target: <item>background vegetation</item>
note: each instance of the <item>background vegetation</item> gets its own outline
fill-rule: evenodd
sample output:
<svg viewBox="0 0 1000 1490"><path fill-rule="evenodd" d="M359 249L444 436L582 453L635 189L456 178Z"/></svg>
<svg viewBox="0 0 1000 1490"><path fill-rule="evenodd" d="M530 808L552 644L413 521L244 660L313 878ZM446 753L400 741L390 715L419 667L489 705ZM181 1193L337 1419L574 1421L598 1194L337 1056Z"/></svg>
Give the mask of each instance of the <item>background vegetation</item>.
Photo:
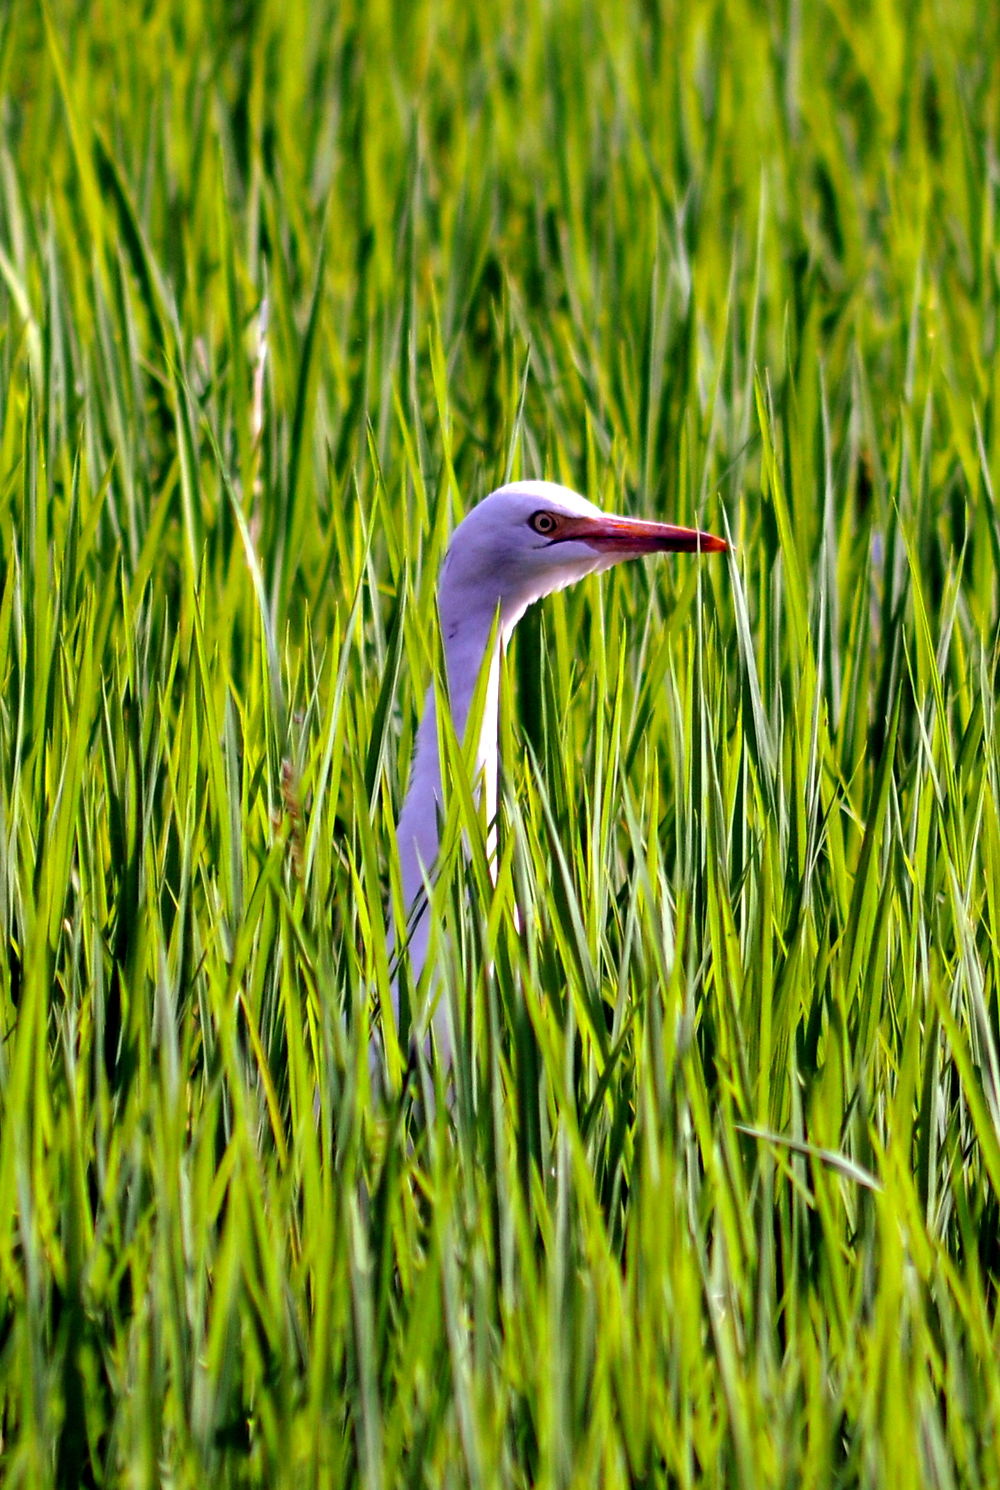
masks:
<svg viewBox="0 0 1000 1490"><path fill-rule="evenodd" d="M997 1286L1000 1275L1000 743L996 710L1000 446L997 243L1000 10L965 0L407 3L9 0L0 13L0 1471L4 1485L968 1486L1000 1478ZM380 1113L367 1086L366 1026L387 986L382 907L419 702L435 662L435 573L456 518L510 472L563 479L608 506L732 532L733 560L635 565L550 600L523 622L505 671L503 854L495 892L478 857L447 856L434 916L447 919L446 965L468 1015L453 1099L428 1127L402 1098ZM482 842L458 791L450 822Z"/></svg>

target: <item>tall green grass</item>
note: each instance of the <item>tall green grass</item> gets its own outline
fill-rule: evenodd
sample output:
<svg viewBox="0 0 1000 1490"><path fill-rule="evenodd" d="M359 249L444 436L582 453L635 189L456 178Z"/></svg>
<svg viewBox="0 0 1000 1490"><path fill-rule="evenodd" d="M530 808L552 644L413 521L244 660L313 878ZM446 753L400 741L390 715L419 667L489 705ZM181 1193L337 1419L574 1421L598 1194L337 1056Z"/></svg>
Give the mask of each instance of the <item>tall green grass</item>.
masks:
<svg viewBox="0 0 1000 1490"><path fill-rule="evenodd" d="M1000 1230L1000 738L998 734L998 19L973 4L475 4L13 4L0 14L0 1472L4 1485L963 1486L998 1482ZM458 756L433 925L462 1029L453 1092L426 1124L408 1095L371 1100L366 1030L390 984L384 939L396 820L422 695L439 657L432 599L447 535L468 503L522 473L563 479L609 507L696 522L733 536L732 558L631 566L551 599L524 620L504 669L502 831L495 888Z"/></svg>

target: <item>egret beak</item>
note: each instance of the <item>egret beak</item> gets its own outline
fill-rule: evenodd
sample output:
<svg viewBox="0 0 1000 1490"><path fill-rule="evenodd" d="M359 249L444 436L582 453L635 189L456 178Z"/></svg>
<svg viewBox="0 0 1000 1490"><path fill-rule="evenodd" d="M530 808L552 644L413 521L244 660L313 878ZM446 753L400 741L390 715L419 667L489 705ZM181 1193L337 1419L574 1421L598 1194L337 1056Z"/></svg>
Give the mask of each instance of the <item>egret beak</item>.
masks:
<svg viewBox="0 0 1000 1490"><path fill-rule="evenodd" d="M583 542L600 553L609 553L621 558L656 552L721 552L729 549L726 540L701 530L617 516L603 516L599 518L582 517L562 520L554 542L573 540Z"/></svg>

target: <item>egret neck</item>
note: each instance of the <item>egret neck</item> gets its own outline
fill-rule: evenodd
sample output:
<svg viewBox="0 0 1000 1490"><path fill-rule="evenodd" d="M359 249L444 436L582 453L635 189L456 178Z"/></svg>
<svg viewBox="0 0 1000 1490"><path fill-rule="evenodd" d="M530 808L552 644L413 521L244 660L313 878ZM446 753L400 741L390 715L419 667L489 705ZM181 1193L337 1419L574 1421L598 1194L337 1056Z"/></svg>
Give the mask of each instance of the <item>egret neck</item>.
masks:
<svg viewBox="0 0 1000 1490"><path fill-rule="evenodd" d="M482 605L479 612L449 618L442 603L441 618L446 670L447 696L456 737L462 745L479 679L489 656L472 778L482 796L488 829L493 835L497 798L499 676L501 651L513 623L507 626L497 617L495 604L490 615ZM410 786L399 820L397 831L404 905L411 908L422 895L425 879L433 869L438 851L438 817L442 798L435 684L427 689L423 714L417 732ZM411 938L409 952L412 976L418 978L426 952L426 923L419 943L416 930ZM434 803L434 811L427 811L426 803Z"/></svg>

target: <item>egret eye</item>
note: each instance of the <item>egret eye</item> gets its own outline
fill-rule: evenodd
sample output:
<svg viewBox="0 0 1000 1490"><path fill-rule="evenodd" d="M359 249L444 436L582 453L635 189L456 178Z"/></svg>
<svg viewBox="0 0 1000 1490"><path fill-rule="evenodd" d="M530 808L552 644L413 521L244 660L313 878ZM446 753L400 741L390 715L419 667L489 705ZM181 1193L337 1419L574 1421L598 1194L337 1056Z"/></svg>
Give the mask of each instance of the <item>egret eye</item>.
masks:
<svg viewBox="0 0 1000 1490"><path fill-rule="evenodd" d="M552 534L558 526L558 519L548 511L541 511L533 514L529 519L529 526L537 533L544 536Z"/></svg>

